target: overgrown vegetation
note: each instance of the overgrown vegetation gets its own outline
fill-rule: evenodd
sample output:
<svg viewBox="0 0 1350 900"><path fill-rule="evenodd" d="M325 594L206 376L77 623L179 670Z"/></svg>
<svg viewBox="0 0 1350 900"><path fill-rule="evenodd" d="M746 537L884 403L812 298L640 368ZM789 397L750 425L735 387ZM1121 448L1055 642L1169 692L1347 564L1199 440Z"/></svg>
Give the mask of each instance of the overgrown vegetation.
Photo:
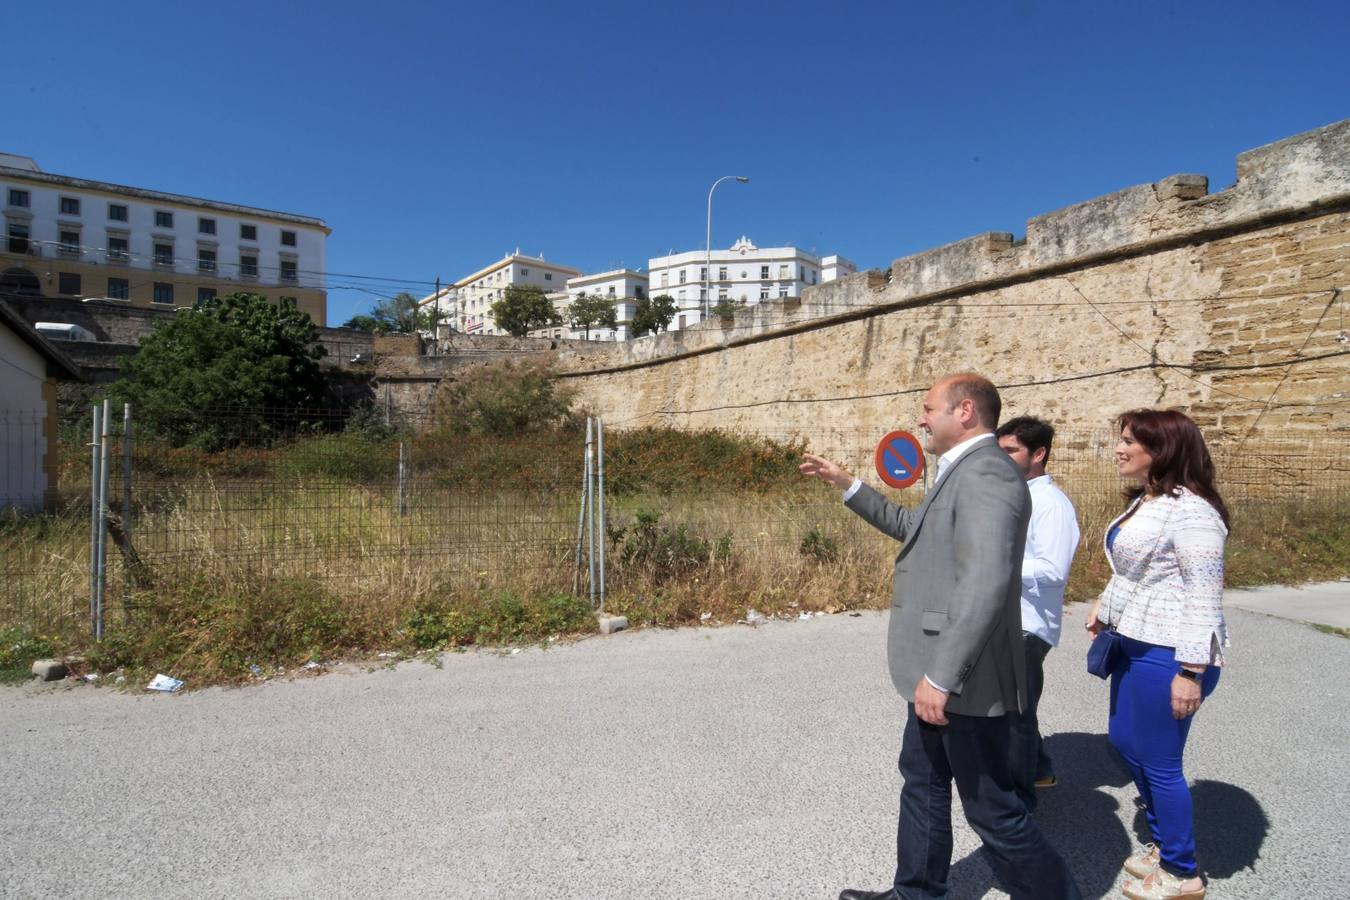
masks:
<svg viewBox="0 0 1350 900"><path fill-rule="evenodd" d="M119 409L124 401L133 404L139 434L158 437L174 446L188 446L210 451L241 445L264 445L277 439L295 418L288 413L283 427L279 411L317 407L327 390L317 362L327 353L316 342L318 330L308 315L288 301L275 306L259 295L240 292L199 302L191 309L183 309L141 342L138 351L122 363L123 377L111 386L110 395Z"/></svg>
<svg viewBox="0 0 1350 900"><path fill-rule="evenodd" d="M124 670L131 685L159 671L187 680L190 686L243 681L319 660L537 641L593 630L586 572L575 568L583 437L567 391L543 367L508 364L477 369L443 391L434 431L417 435L375 413L350 419L344 431L299 430L259 447L174 446L173 439L155 435L138 441L134 535L154 586L125 577L125 562L112 550L107 638L88 648L88 487L83 430L63 431L63 483L74 499L66 514L0 518L0 669L24 678L33 658L87 649L89 664L101 671ZM647 428L606 433L607 609L643 626L743 620L751 608L768 615L887 607L896 545L847 511L833 492L797 474L803 446L718 432ZM1228 546L1227 583L1232 586L1329 578L1350 574L1350 530L1343 499L1332 493L1322 500L1230 498L1234 522ZM1066 482L1085 535L1069 584L1070 599L1091 599L1109 575L1099 537L1123 505L1113 481ZM401 442L405 479L398 478Z"/></svg>
<svg viewBox="0 0 1350 900"><path fill-rule="evenodd" d="M689 576L694 571L714 562L722 566L728 566L732 559L732 539L730 533L708 538L692 533L687 523L661 525L661 513L650 510L639 510L632 522L611 528L609 536L620 564L641 571L651 583L660 585Z"/></svg>
<svg viewBox="0 0 1350 900"><path fill-rule="evenodd" d="M58 651L58 642L47 636L34 634L25 628L16 626L0 629L0 683L15 683L29 678L32 663L36 660L53 657Z"/></svg>
<svg viewBox="0 0 1350 900"><path fill-rule="evenodd" d="M520 362L509 361L468 370L453 381L444 382L437 392L433 415L434 430L456 435L471 434L505 437L556 430L565 426L572 420L571 404L574 393L570 386L557 382L548 364L535 360Z"/></svg>

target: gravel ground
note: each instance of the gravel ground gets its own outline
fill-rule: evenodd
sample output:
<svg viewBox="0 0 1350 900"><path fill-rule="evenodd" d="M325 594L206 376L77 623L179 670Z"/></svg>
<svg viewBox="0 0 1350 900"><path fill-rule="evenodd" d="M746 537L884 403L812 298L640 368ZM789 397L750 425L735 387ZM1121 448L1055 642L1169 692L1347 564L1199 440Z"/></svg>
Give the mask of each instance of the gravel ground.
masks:
<svg viewBox="0 0 1350 900"><path fill-rule="evenodd" d="M748 626L631 632L552 648L448 655L441 669L417 661L373 673L348 664L323 677L169 696L126 693L83 685L0 689L0 745L6 803L0 821L0 897L431 896L461 898L829 898L845 886L880 887L893 871L898 740L905 712L888 683L884 661L885 615L870 613ZM1345 898L1350 877L1347 851L1350 641L1289 622L1233 610L1229 665L1192 731L1187 763L1197 806L1199 853L1215 898ZM1118 895L1118 870L1138 827L1127 777L1105 742L1106 687L1083 672L1082 606L1067 618L1065 645L1049 656L1042 725L1062 783L1047 793L1035 817L1072 866L1087 897ZM968 827L957 821L952 898L1002 897Z"/></svg>

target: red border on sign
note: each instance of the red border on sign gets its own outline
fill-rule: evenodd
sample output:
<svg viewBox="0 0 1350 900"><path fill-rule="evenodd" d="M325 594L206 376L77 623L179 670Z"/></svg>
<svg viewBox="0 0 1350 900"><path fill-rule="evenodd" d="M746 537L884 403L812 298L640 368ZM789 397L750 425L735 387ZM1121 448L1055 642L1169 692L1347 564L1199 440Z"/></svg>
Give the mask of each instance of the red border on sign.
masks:
<svg viewBox="0 0 1350 900"><path fill-rule="evenodd" d="M885 435L878 444L874 456L874 465L879 476L884 483L891 487L899 489L913 485L922 475L926 463L922 445L916 436L906 431L896 430ZM907 478L898 478L887 471L883 459L886 450L894 441L904 441L910 443L916 450L917 465Z"/></svg>

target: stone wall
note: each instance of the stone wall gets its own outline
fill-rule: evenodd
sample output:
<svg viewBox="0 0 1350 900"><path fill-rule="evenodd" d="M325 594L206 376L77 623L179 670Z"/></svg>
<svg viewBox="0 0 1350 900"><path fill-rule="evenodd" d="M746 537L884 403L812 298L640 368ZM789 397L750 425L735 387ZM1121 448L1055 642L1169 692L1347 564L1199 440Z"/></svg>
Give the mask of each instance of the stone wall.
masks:
<svg viewBox="0 0 1350 900"><path fill-rule="evenodd" d="M1001 386L1006 414L1036 413L1072 430L1103 432L1116 412L1135 406L1179 406L1191 412L1217 444L1264 446L1334 441L1343 448L1350 437L1350 346L1340 329L1345 299L1338 289L1350 286L1350 120L1240 155L1237 184L1211 196L1204 176L1176 175L1031 219L1023 239L995 231L893 262L886 278L867 273L815 287L797 305L764 304L739 311L735 320L631 342L562 349L559 359L587 405L616 427L645 424L727 428L805 439L821 449L857 457L890 427L913 427L922 391L939 375L957 370L980 370Z"/></svg>

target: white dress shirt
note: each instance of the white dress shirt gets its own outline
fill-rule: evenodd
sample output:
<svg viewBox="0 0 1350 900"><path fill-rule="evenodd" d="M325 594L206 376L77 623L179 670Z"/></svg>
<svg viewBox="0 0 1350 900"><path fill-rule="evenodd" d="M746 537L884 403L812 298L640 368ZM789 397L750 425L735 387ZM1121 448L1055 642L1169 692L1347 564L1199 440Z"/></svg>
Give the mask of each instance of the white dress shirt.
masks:
<svg viewBox="0 0 1350 900"><path fill-rule="evenodd" d="M1058 645L1061 633L1063 600L1070 568L1080 537L1075 510L1070 500L1047 474L1028 481L1032 507L1022 566L1021 610L1023 631L1036 636L1053 647Z"/></svg>

